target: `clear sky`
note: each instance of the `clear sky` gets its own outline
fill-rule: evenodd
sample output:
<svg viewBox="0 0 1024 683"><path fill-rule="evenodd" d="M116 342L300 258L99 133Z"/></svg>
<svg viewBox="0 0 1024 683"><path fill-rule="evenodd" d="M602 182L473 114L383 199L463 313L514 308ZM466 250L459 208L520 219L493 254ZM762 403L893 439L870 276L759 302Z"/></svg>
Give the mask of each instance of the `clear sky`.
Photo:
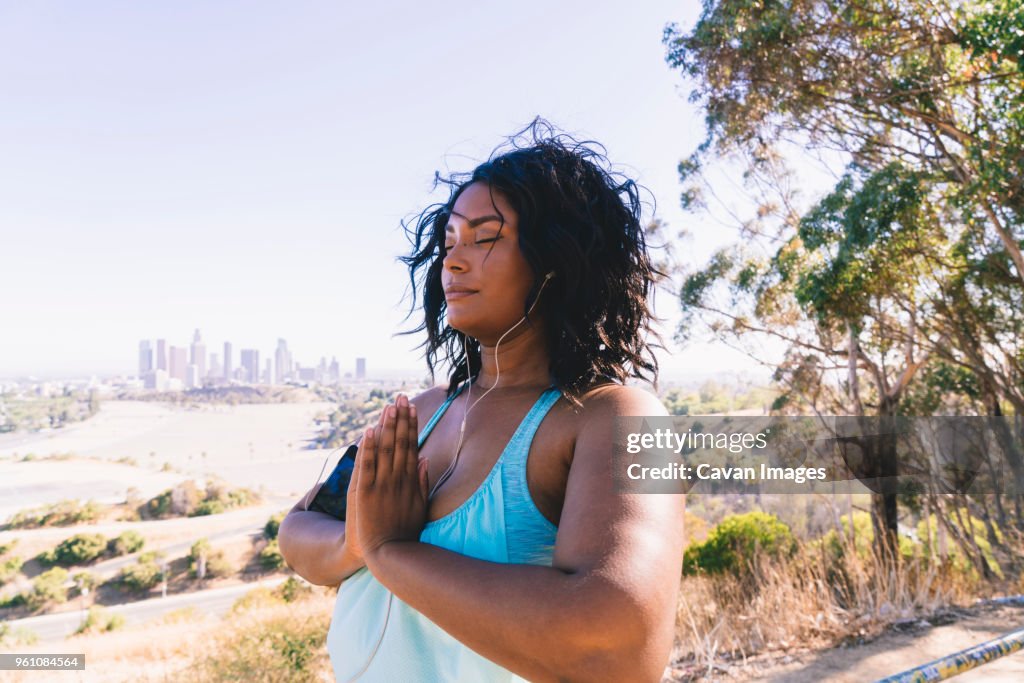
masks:
<svg viewBox="0 0 1024 683"><path fill-rule="evenodd" d="M287 338L296 359L307 366L332 355L349 371L356 356L367 356L370 368L420 368L418 339L391 336L402 328L406 272L396 258L408 249L398 221L442 195L430 192L434 170L469 170L504 138L539 114L571 133L601 141L613 162L649 188L672 231L687 227L695 237L676 249L692 263L735 235L681 213L676 165L702 139L702 125L678 74L667 67L660 35L669 20L692 26L700 6L695 1L459 3L246 2L46 2L0 4L0 375L135 372L138 340L159 337L184 346L199 327L211 352L225 341L271 353L278 337ZM661 360L667 371L731 372L753 365L719 346L696 346L682 353L673 343ZM669 341L678 315L675 297L663 292L655 303Z"/></svg>

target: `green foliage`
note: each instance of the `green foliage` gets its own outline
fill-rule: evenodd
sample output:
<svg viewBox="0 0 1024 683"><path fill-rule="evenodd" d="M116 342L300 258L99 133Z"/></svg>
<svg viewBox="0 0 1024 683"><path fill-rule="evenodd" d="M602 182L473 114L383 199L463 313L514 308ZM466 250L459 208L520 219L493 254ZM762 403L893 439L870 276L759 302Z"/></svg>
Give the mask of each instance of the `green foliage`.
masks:
<svg viewBox="0 0 1024 683"><path fill-rule="evenodd" d="M756 556L762 554L774 557L789 557L796 551L796 543L789 528L773 515L762 512L750 512L726 517L709 534L704 542L691 544L684 553L683 573L689 575L704 572L713 574L727 572L737 575L745 575L751 568Z"/></svg>
<svg viewBox="0 0 1024 683"><path fill-rule="evenodd" d="M19 646L30 646L36 644L39 640L38 635L27 629L19 627L14 629L8 623L0 623L0 648L15 648Z"/></svg>
<svg viewBox="0 0 1024 683"><path fill-rule="evenodd" d="M313 590L310 584L293 576L289 576L282 584L275 589L275 593L286 603L292 603L300 599L310 596Z"/></svg>
<svg viewBox="0 0 1024 683"><path fill-rule="evenodd" d="M86 634L91 634L116 631L124 627L125 621L124 617L120 614L109 614L102 606L94 605L89 608L85 619L75 632L75 635Z"/></svg>
<svg viewBox="0 0 1024 683"><path fill-rule="evenodd" d="M163 572L157 562L159 555L154 552L148 552L139 556L136 564L124 567L118 577L117 582L123 589L134 592L141 592L150 590L160 583L164 578Z"/></svg>
<svg viewBox="0 0 1024 683"><path fill-rule="evenodd" d="M993 553L992 547L987 537L984 521L974 516L968 517L964 512L963 517L972 528L974 541L991 569L1000 578L1004 578L1004 573L998 561ZM933 551L932 544L936 542L938 531L937 527L938 521L934 515L929 515L927 519L922 519L917 526L917 533L921 547L921 551L925 556L938 555L938 546ZM957 543L947 535L946 553L954 567L966 573L976 575L977 571L969 559L965 555ZM1002 535L997 531L997 540L1002 541ZM955 517L952 521L956 522Z"/></svg>
<svg viewBox="0 0 1024 683"><path fill-rule="evenodd" d="M75 573L71 576L71 580L75 583L77 594L81 595L83 590L83 589L92 590L98 585L99 581L95 575L87 571L81 571Z"/></svg>
<svg viewBox="0 0 1024 683"><path fill-rule="evenodd" d="M139 551L145 546L145 540L139 533L133 530L127 530L115 538L110 540L108 544L108 551L113 556L119 556L131 554Z"/></svg>
<svg viewBox="0 0 1024 683"><path fill-rule="evenodd" d="M66 526L97 521L102 513L101 507L93 501L89 501L84 504L76 500L66 500L56 503L16 512L9 520L7 526L12 529L25 529L55 526Z"/></svg>
<svg viewBox="0 0 1024 683"><path fill-rule="evenodd" d="M107 539L100 534L76 534L60 543L56 548L40 554L37 558L42 564L68 567L92 562L106 553L107 545Z"/></svg>
<svg viewBox="0 0 1024 683"><path fill-rule="evenodd" d="M220 578L232 574L235 570L234 566L226 559L223 550L213 550L208 540L204 538L193 543L188 556L190 575L195 578ZM200 577L200 568L205 561L205 574Z"/></svg>
<svg viewBox="0 0 1024 683"><path fill-rule="evenodd" d="M215 479L208 482L205 490L198 489L194 481L189 480L159 494L142 505L139 509L140 516L149 519L157 519L176 516L187 516L191 517L217 514L230 510L260 503L260 495L249 489L243 488L229 489L224 482Z"/></svg>
<svg viewBox="0 0 1024 683"><path fill-rule="evenodd" d="M275 538L268 542L266 546L259 552L259 560L262 567L266 570L276 570L284 568L286 564L279 548L277 539Z"/></svg>
<svg viewBox="0 0 1024 683"><path fill-rule="evenodd" d="M55 567L38 575L33 582L33 589L26 599L28 606L33 610L38 610L50 605L64 603L67 599L67 588L65 584L68 579L68 572L63 568Z"/></svg>
<svg viewBox="0 0 1024 683"><path fill-rule="evenodd" d="M311 683L321 680L330 670L323 645L329 624L329 614L318 614L311 618L287 615L260 620L245 620L240 628L224 635L216 652L196 662L193 669L196 679L213 683L232 683L236 681L249 681Z"/></svg>
<svg viewBox="0 0 1024 683"><path fill-rule="evenodd" d="M264 527L264 537L270 540L274 540L277 538L281 522L288 513L283 511L270 516Z"/></svg>
<svg viewBox="0 0 1024 683"><path fill-rule="evenodd" d="M4 585L19 573L23 565L23 559L17 556L5 559L0 564L0 586Z"/></svg>
<svg viewBox="0 0 1024 683"><path fill-rule="evenodd" d="M844 515L840 517L840 524L842 531L842 537L838 534L835 528L829 529L823 536L812 543L812 547L822 547L827 553L829 558L833 560L839 560L852 549L861 560L868 560L875 551L874 542L874 531L870 513L856 510L853 514L853 536L851 541L850 515ZM920 546L904 535L899 535L898 542L900 553L906 560L920 555Z"/></svg>

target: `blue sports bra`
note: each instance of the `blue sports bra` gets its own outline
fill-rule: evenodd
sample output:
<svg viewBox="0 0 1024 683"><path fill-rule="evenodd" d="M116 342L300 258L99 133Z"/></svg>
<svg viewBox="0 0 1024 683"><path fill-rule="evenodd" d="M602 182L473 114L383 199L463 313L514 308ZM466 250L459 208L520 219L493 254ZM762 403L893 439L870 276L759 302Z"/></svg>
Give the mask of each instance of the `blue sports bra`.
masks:
<svg viewBox="0 0 1024 683"><path fill-rule="evenodd" d="M338 593L326 644L337 680L433 682L510 683L525 680L473 651L392 594L364 567L343 582ZM526 476L527 457L536 429L562 393L554 386L544 392L527 413L481 486L462 504L443 518L427 523L419 540L474 558L500 563L550 565L558 528L540 513L530 496ZM421 447L438 421L463 388L458 389L435 413L420 433L418 442Z"/></svg>

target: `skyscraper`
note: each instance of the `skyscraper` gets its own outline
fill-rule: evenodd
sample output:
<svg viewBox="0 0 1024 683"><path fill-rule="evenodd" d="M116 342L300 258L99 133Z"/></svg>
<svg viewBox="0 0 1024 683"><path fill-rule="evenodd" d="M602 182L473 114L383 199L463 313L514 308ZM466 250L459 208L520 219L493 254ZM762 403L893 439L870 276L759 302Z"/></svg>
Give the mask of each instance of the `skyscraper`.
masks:
<svg viewBox="0 0 1024 683"><path fill-rule="evenodd" d="M206 376L206 349L205 345L202 341L200 331L196 328L191 348L191 350L189 362L197 367L198 376L202 378Z"/></svg>
<svg viewBox="0 0 1024 683"><path fill-rule="evenodd" d="M276 371L274 379L276 384L282 384L291 378L292 374L292 356L290 351L288 350L286 340L279 338L274 360Z"/></svg>
<svg viewBox="0 0 1024 683"><path fill-rule="evenodd" d="M166 350L166 343L164 339L157 339L156 365L156 369L168 371L168 362Z"/></svg>
<svg viewBox="0 0 1024 683"><path fill-rule="evenodd" d="M222 372L219 360L219 357L217 353L211 353L209 357L210 359L208 373L208 377L219 379L222 377Z"/></svg>
<svg viewBox="0 0 1024 683"><path fill-rule="evenodd" d="M361 357L356 359L356 379L359 380L365 379L366 375L366 359Z"/></svg>
<svg viewBox="0 0 1024 683"><path fill-rule="evenodd" d="M225 342L223 355L224 359L224 378L228 380L232 379L233 375L232 346L230 342Z"/></svg>
<svg viewBox="0 0 1024 683"><path fill-rule="evenodd" d="M255 349L242 349L240 353L240 360L243 371L243 381L252 384L257 384L259 381L259 352Z"/></svg>
<svg viewBox="0 0 1024 683"><path fill-rule="evenodd" d="M169 346L169 376L179 380L184 384L187 380L187 369L188 365L187 358L187 349L182 347Z"/></svg>
<svg viewBox="0 0 1024 683"><path fill-rule="evenodd" d="M151 344L149 340L143 340L139 342L139 367L138 376L141 378L153 370L153 354Z"/></svg>

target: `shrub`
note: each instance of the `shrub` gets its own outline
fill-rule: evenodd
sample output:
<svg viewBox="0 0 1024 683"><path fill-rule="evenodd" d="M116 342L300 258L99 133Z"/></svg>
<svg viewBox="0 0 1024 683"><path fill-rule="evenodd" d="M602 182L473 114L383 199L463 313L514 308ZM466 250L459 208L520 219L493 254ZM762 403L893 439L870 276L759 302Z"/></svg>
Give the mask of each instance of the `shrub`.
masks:
<svg viewBox="0 0 1024 683"><path fill-rule="evenodd" d="M269 540L274 540L277 538L280 526L287 513L282 511L271 516L266 523L264 527L264 536Z"/></svg>
<svg viewBox="0 0 1024 683"><path fill-rule="evenodd" d="M84 634L108 632L118 630L124 626L125 620L121 614L108 614L105 609L96 605L92 605L89 609L85 619L75 632L75 635Z"/></svg>
<svg viewBox="0 0 1024 683"><path fill-rule="evenodd" d="M276 570L284 568L286 564L279 548L277 539L275 538L269 542L259 553L259 560L262 567L267 570Z"/></svg>
<svg viewBox="0 0 1024 683"><path fill-rule="evenodd" d="M145 543L144 539L137 531L129 530L124 532L108 543L108 550L112 556L119 556L131 554L137 552L142 549Z"/></svg>
<svg viewBox="0 0 1024 683"><path fill-rule="evenodd" d="M205 490L201 491L191 479L154 497L139 507L140 517L153 519L174 516L201 516L221 513L230 509L251 505L260 502L259 495L248 489L242 488L229 490L224 482L214 479L209 482Z"/></svg>
<svg viewBox="0 0 1024 683"><path fill-rule="evenodd" d="M196 578L217 578L229 575L234 572L234 568L226 559L222 550L213 550L206 538L195 541L190 551L189 558L190 575Z"/></svg>
<svg viewBox="0 0 1024 683"><path fill-rule="evenodd" d="M59 567L55 567L37 576L33 583L33 588L26 601L30 609L37 610L49 605L67 602L67 589L65 585L68 579L68 574L66 570Z"/></svg>
<svg viewBox="0 0 1024 683"><path fill-rule="evenodd" d="M65 500L54 504L46 505L17 512L8 520L8 527L14 529L25 529L52 526L68 526L76 524L94 522L98 520L102 512L101 507L93 501L89 501L83 504L76 500Z"/></svg>
<svg viewBox="0 0 1024 683"><path fill-rule="evenodd" d="M75 583L76 589L79 595L80 595L83 589L93 590L98 584L98 578L93 574L86 571L80 571L82 572L77 572L71 576L71 580Z"/></svg>
<svg viewBox="0 0 1024 683"><path fill-rule="evenodd" d="M137 592L148 591L161 582L164 578L162 570L157 563L158 556L154 551L140 555L136 564L123 568L117 580L120 586L124 589Z"/></svg>
<svg viewBox="0 0 1024 683"><path fill-rule="evenodd" d="M312 615L309 608L299 611L290 606L286 609L271 609L269 618L261 615L241 619L239 625L220 635L213 649L195 661L192 670L195 680L213 683L241 681L288 681L292 683L310 683L327 679L331 671L324 645L331 613L318 609Z"/></svg>
<svg viewBox="0 0 1024 683"><path fill-rule="evenodd" d="M193 511L188 514L191 517L205 516L215 514L220 514L226 510L225 504L219 500L213 499L215 500L205 500L199 503Z"/></svg>
<svg viewBox="0 0 1024 683"><path fill-rule="evenodd" d="M775 557L790 556L796 551L796 544L789 528L775 516L764 512L750 512L726 517L711 531L704 542L691 544L684 553L683 572L689 576L699 572L716 573L727 572L737 575L745 575L759 552Z"/></svg>
<svg viewBox="0 0 1024 683"><path fill-rule="evenodd" d="M78 534L65 540L52 550L42 553L37 557L42 564L57 565L68 567L75 565L90 563L104 554L107 548L107 539L99 534Z"/></svg>
<svg viewBox="0 0 1024 683"><path fill-rule="evenodd" d="M9 624L4 623L0 623L0 647L9 648L26 645L34 645L38 640L38 635L31 631L21 627L12 629Z"/></svg>
<svg viewBox="0 0 1024 683"><path fill-rule="evenodd" d="M0 586L2 586L15 577L20 571L23 565L23 561L20 557L14 556L0 563Z"/></svg>
<svg viewBox="0 0 1024 683"><path fill-rule="evenodd" d="M311 585L293 576L289 576L281 585L276 588L275 592L285 603L291 603L301 598L311 595L313 590Z"/></svg>

